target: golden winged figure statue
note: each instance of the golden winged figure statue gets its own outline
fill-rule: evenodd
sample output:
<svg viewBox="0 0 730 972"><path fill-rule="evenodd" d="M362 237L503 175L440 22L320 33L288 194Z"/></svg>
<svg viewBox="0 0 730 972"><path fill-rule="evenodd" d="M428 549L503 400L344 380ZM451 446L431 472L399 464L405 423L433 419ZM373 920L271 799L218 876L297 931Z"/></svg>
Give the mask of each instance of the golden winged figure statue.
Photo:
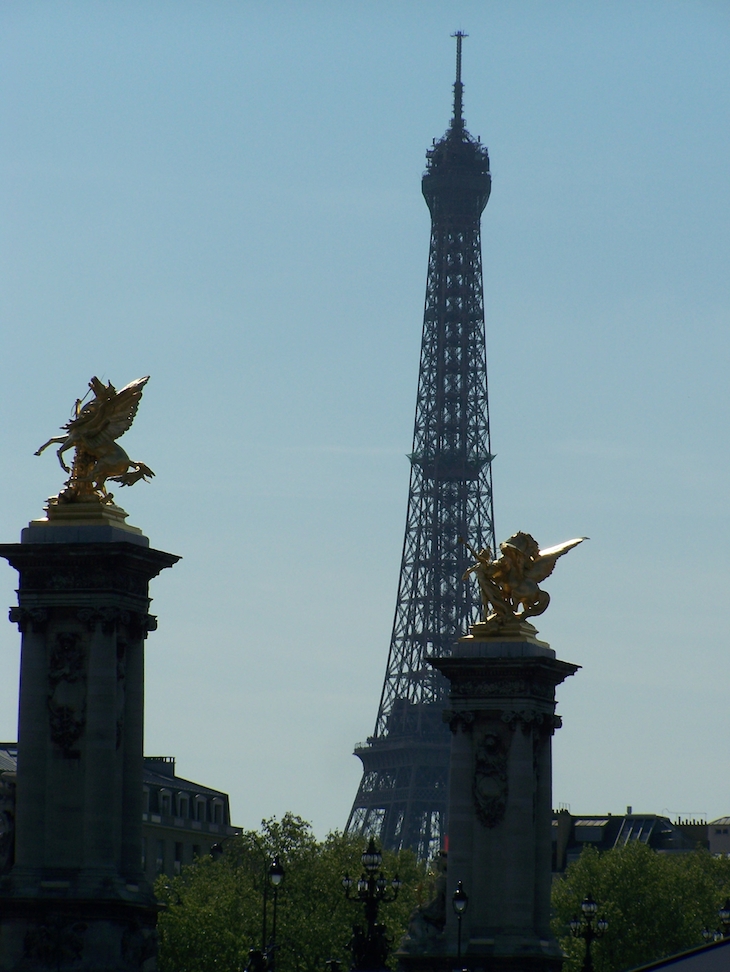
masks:
<svg viewBox="0 0 730 972"><path fill-rule="evenodd" d="M537 585L552 573L558 559L587 538L581 537L541 550L533 536L519 531L500 544L500 556L494 560L488 547L477 552L467 541L460 538L475 558L476 562L465 571L462 579L466 581L472 573L478 581L484 612L484 621L497 627L514 620L521 621L544 613L550 601L550 595Z"/></svg>
<svg viewBox="0 0 730 972"><path fill-rule="evenodd" d="M131 382L118 391L110 382L106 385L95 376L88 384L95 397L82 406L82 400L77 400L72 420L61 427L67 432L51 438L34 453L39 456L51 444L60 444L57 453L61 466L70 476L58 498L59 502L90 502L111 503L113 495L106 490L106 480L112 480L123 486L130 486L142 479L154 476L153 471L143 463L131 459L117 441L132 425L138 409L144 387L150 377L146 376ZM64 462L64 453L71 448L76 448L71 469Z"/></svg>

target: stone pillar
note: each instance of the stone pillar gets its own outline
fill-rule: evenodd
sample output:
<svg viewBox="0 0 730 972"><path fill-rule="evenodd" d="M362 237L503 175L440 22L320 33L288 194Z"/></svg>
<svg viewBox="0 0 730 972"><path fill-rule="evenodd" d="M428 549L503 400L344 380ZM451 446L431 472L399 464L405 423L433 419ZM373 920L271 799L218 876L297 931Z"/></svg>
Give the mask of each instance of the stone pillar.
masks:
<svg viewBox="0 0 730 972"><path fill-rule="evenodd" d="M50 519L34 521L22 533L21 544L0 545L0 555L19 571L18 605L9 614L22 632L14 868L0 879L0 972L73 969L82 972L127 972L156 968L156 900L142 876L141 849L143 749L143 645L147 632L156 626L149 612L148 581L180 558L152 548L139 530L124 523L125 513L116 507L90 503L51 507Z"/></svg>
<svg viewBox="0 0 730 972"><path fill-rule="evenodd" d="M487 960L493 968L521 970L558 970L562 964L561 953L550 932L551 836L552 794L551 763L551 736L561 722L555 714L555 687L578 668L556 659L554 650L536 640L502 641L471 635L461 640L452 656L431 661L450 680L450 708L447 713L453 735L452 751L460 760L450 786L446 930L447 952L456 953L457 921L449 902L460 879L470 901L462 922L462 949L470 966Z"/></svg>
<svg viewBox="0 0 730 972"><path fill-rule="evenodd" d="M449 707L444 714L452 730L450 770L447 873L441 904L432 903L425 922L416 918L399 952L401 967L409 972L442 972L456 968L458 923L450 901L460 880L468 897L468 907L462 918L460 968L493 972L560 972L562 953L550 930L552 796L551 737L561 720L555 714L555 687L579 667L556 659L555 652L534 637L532 625L522 624L520 635L510 638L472 634L460 640L451 656L429 659L450 681Z"/></svg>

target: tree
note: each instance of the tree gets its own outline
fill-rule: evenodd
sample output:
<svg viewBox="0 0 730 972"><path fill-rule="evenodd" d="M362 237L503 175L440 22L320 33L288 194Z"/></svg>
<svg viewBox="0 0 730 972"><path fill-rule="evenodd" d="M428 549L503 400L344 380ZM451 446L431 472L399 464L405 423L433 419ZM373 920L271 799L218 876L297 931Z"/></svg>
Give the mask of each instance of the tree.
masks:
<svg viewBox="0 0 730 972"><path fill-rule="evenodd" d="M346 871L357 880L362 869L360 859L364 847L362 838L333 833L320 843L314 838L310 825L298 817L287 813L280 822L274 818L262 822L262 828L225 841L220 859L200 859L176 878L160 877L155 891L166 906L159 920L160 949L159 962L160 972L239 972L248 964L250 948L261 949L263 928L263 895L271 859L277 854L286 871L278 892L276 972L323 972L327 959L335 958L349 968L350 956L347 950L353 924L362 922L362 906L346 901L341 882ZM410 851L383 854L383 870L389 880L398 872L403 884L397 900L381 909L381 918L396 946L405 932L409 915L415 906L429 897L429 876ZM271 933L272 903L270 892L267 911L268 937Z"/></svg>
<svg viewBox="0 0 730 972"><path fill-rule="evenodd" d="M580 915L580 903L590 893L598 903L600 912L610 923L605 936L594 943L592 949L596 972L617 972L645 964L703 943L702 932L703 927L716 928L718 921L717 910L730 891L730 859L714 857L705 851L676 854L659 853L638 842L630 843L600 854L593 847L586 847L577 861L569 865L563 879L556 882L553 889L554 931L567 955L564 972L580 972L586 944L570 935L568 924L574 915Z"/></svg>

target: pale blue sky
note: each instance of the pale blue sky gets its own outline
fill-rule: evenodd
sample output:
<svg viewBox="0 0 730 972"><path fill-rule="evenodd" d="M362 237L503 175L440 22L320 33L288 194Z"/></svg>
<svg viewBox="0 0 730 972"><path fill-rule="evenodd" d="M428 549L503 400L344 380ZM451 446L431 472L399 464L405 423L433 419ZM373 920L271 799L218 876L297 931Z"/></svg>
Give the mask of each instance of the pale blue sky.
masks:
<svg viewBox="0 0 730 972"><path fill-rule="evenodd" d="M158 474L119 498L155 545L185 558L152 584L159 627L147 647L147 753L177 755L179 774L230 791L235 822L247 826L290 809L311 820L318 834L343 826L361 774L351 746L372 733L389 643L404 524L429 231L420 185L425 150L449 123L456 28L470 35L464 46L465 115L470 130L490 147L494 189L482 221L497 534L526 528L545 546L582 533L592 539L564 560L546 585L554 600L538 627L560 656L584 668L558 691L564 727L554 738L554 801L583 813L634 810L729 814L728 738L728 420L730 200L730 6L723 2L278 2L25 1L0 5L2 268L2 540L12 541L64 479L51 450L38 460L32 452L62 424L93 373L121 384L150 373L138 418L122 444ZM0 738L15 737L19 637L9 624L0 627ZM13 604L16 574L0 564L1 604Z"/></svg>

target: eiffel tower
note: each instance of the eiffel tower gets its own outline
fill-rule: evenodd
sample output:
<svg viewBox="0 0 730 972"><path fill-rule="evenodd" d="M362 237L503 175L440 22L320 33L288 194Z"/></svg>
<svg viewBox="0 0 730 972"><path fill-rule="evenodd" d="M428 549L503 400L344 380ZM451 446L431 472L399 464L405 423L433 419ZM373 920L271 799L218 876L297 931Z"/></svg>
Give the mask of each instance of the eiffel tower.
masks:
<svg viewBox="0 0 730 972"><path fill-rule="evenodd" d="M447 690L445 679L427 663L428 656L450 654L455 641L479 618L480 604L476 585L462 582L462 574L471 561L460 537L467 538L474 547L495 547L481 255L480 219L491 192L488 150L467 131L462 112L461 52L464 33L457 32L453 114L447 133L430 147L421 186L432 220L426 292L406 526L393 631L374 734L354 749L363 764L362 778L345 831L375 837L388 849L411 848L421 860L431 858L441 847L446 830L450 732L441 718Z"/></svg>

